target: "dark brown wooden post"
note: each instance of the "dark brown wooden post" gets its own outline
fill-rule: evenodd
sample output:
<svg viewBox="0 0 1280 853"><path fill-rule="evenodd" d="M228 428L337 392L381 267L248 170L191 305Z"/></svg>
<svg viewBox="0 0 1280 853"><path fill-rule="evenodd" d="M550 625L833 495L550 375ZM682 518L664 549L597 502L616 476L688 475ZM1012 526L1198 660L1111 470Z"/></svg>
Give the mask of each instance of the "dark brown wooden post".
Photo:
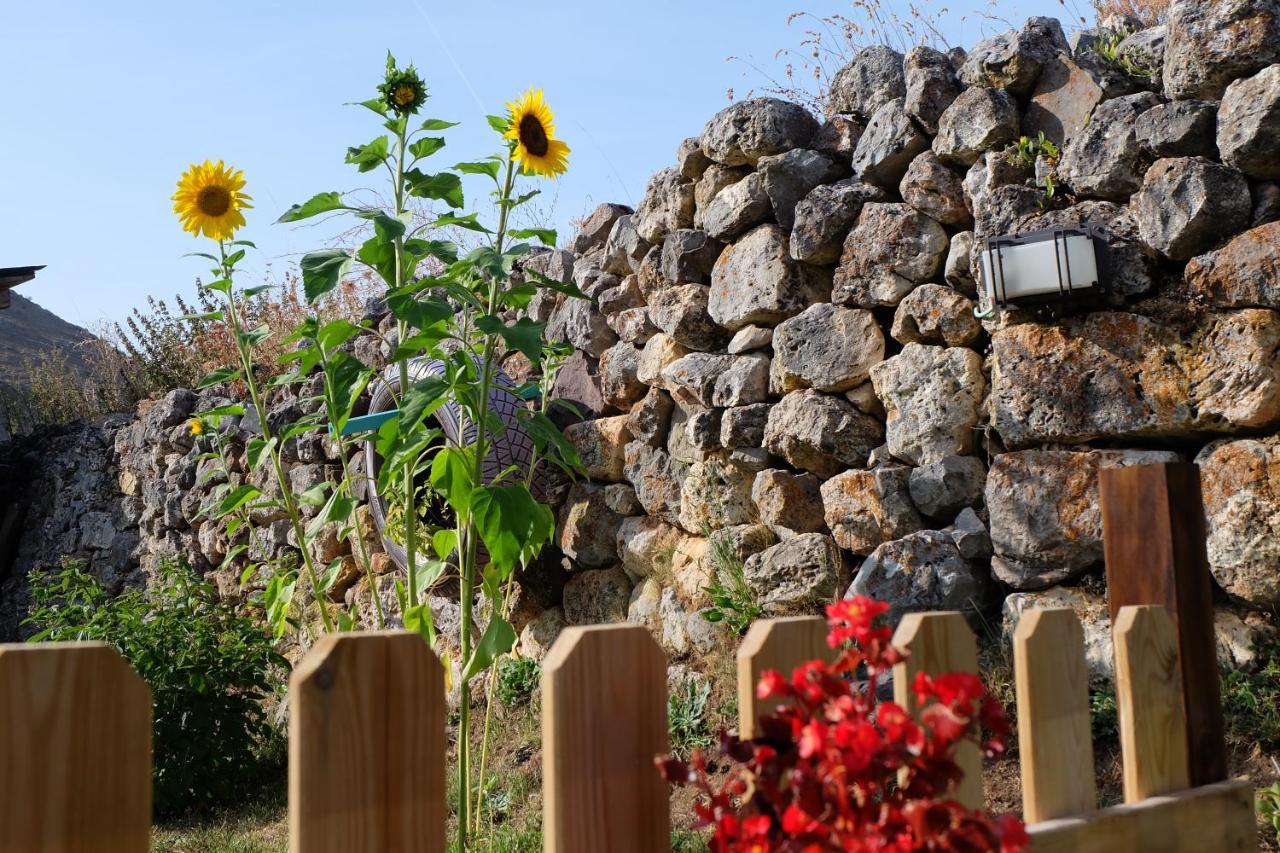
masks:
<svg viewBox="0 0 1280 853"><path fill-rule="evenodd" d="M1165 606L1172 615L1177 631L1182 674L1190 782L1195 787L1227 779L1224 726L1215 643L1212 584L1206 554L1206 528L1198 466L1188 463L1162 463L1100 470L1099 479L1109 606L1113 626L1123 606L1154 604Z"/></svg>

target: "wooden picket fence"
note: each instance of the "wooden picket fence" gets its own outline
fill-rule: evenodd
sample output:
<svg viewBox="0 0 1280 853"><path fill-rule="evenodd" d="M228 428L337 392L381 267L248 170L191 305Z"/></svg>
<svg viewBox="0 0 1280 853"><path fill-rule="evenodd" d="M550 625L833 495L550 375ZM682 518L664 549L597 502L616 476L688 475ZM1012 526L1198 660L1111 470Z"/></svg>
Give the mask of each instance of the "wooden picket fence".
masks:
<svg viewBox="0 0 1280 853"><path fill-rule="evenodd" d="M1124 607L1113 631L1126 804L1097 809L1083 632L1072 610L1030 610L1016 628L1014 647L1024 810L1036 852L1244 851L1257 849L1251 785L1233 780L1190 789L1177 640L1171 618L1161 606ZM416 635L401 631L326 636L291 676L289 815L291 849L302 853L446 850L446 711L442 665ZM150 702L147 687L108 646L86 643L0 646L0 852L147 851L151 814ZM669 790L654 769L653 757L667 750L666 658L645 627L620 625L568 628L543 663L544 846L554 853L649 853L670 847ZM738 650L740 729L749 734L763 708L752 686L764 668L788 669L803 660L829 654L821 618L763 620L754 625ZM976 671L976 641L959 613L907 615L894 637L911 655L894 673L898 701L911 704L907 689L914 672ZM956 797L970 806L982 805L982 766L977 749L967 749L959 758L967 773Z"/></svg>

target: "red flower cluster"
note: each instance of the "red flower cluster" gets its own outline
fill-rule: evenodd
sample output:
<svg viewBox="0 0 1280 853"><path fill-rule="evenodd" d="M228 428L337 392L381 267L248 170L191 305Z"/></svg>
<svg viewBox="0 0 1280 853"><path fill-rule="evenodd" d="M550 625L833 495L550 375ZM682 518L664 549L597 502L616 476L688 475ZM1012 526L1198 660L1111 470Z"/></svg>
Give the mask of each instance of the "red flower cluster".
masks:
<svg viewBox="0 0 1280 853"><path fill-rule="evenodd" d="M761 736L749 741L721 733L721 752L737 766L718 790L710 783L705 756L696 751L688 763L662 756L656 761L666 780L676 785L694 785L706 795L695 806L701 825L715 828L710 850L716 853L818 853L822 851L1024 851L1029 843L1023 824L1015 815L994 819L948 798L962 774L953 757L962 740L980 741L983 729L989 736L982 745L989 755L1002 751L1010 727L1004 711L974 674L952 673L932 678L920 673L912 685L921 711L918 722L896 703L875 703L878 680L904 656L890 644L891 630L874 622L889 606L866 597L856 597L828 607L829 645L844 649L833 664L815 660L796 667L789 680L774 670L761 675L757 697L790 699L784 707L760 720Z"/></svg>

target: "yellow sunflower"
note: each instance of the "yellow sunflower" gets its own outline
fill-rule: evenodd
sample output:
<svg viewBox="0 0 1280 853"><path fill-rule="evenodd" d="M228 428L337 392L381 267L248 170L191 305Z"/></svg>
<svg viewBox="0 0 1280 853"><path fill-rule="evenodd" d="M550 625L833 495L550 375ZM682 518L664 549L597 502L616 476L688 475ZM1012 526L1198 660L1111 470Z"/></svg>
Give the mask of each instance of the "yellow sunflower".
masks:
<svg viewBox="0 0 1280 853"><path fill-rule="evenodd" d="M186 422L190 433L193 437L201 436L205 431L204 423L198 418L191 418Z"/></svg>
<svg viewBox="0 0 1280 853"><path fill-rule="evenodd" d="M242 192L245 182L242 171L226 167L220 159L216 164L206 160L203 164L192 164L180 178L177 190L172 197L175 213L179 216L183 229L198 237L201 233L217 241L231 238L236 230L246 223L241 210L251 207L251 197Z"/></svg>
<svg viewBox="0 0 1280 853"><path fill-rule="evenodd" d="M566 171L569 148L563 141L555 139L554 116L544 99L542 89L529 89L518 101L508 103L510 114L510 125L503 137L516 142L514 157L524 170L549 177L558 176Z"/></svg>

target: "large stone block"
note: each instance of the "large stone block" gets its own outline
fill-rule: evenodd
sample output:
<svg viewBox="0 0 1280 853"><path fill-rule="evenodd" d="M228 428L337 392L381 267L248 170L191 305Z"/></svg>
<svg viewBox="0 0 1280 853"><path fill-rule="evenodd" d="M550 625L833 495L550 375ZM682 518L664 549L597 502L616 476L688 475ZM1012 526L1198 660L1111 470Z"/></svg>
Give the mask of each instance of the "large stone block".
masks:
<svg viewBox="0 0 1280 853"><path fill-rule="evenodd" d="M899 354L875 366L871 372L872 383L886 410L886 440L892 456L918 464L926 464L948 456L969 454L974 446L974 434L986 385L982 370L981 357L974 351L956 347L937 347L908 343Z"/></svg>
<svg viewBox="0 0 1280 853"><path fill-rule="evenodd" d="M883 427L876 419L860 412L844 399L810 390L789 393L772 408L765 432L765 448L797 467L810 471L825 479L844 469L863 466L871 450L880 444L883 438Z"/></svg>
<svg viewBox="0 0 1280 853"><path fill-rule="evenodd" d="M784 321L775 328L772 342L774 353L771 368L782 380L787 391L810 386L822 391L845 391L865 382L872 367L884 359L884 337L874 316L869 311L847 308L823 303L810 307L796 316Z"/></svg>
<svg viewBox="0 0 1280 853"><path fill-rule="evenodd" d="M708 310L715 321L731 331L753 324L773 325L816 302L825 301L831 283L828 275L820 269L793 260L790 255L787 235L777 225L765 224L758 227L724 250L714 266Z"/></svg>
<svg viewBox="0 0 1280 853"><path fill-rule="evenodd" d="M713 161L729 166L754 165L761 157L777 154L806 145L818 129L818 121L801 106L773 98L760 97L738 102L722 110L707 123L700 137L703 152Z"/></svg>
<svg viewBox="0 0 1280 853"><path fill-rule="evenodd" d="M766 614L771 616L813 613L826 604L834 602L848 583L849 571L844 556L831 537L816 533L806 533L784 541L748 558L744 566L744 575L747 583L755 591Z"/></svg>
<svg viewBox="0 0 1280 853"><path fill-rule="evenodd" d="M831 301L856 307L894 306L917 285L933 278L941 271L948 247L947 234L939 223L904 204L869 203L864 205L855 226L846 239L840 265L835 272Z"/></svg>
<svg viewBox="0 0 1280 853"><path fill-rule="evenodd" d="M1164 52L1163 79L1166 96L1175 99L1199 98L1209 100L1220 100L1231 81L1250 75L1268 65L1280 61L1280 5L1273 0L1176 0L1169 5L1166 27L1167 40Z"/></svg>
<svg viewBox="0 0 1280 853"><path fill-rule="evenodd" d="M1280 606L1280 439L1270 438L1219 442L1206 447L1198 457L1208 528L1207 546L1210 566L1216 580L1230 595L1251 605L1273 609Z"/></svg>
<svg viewBox="0 0 1280 853"><path fill-rule="evenodd" d="M838 545L856 554L867 555L884 543L921 529L924 525L909 496L909 476L912 469L899 466L886 466L868 470L852 470L841 473L823 483L821 489L825 521Z"/></svg>

